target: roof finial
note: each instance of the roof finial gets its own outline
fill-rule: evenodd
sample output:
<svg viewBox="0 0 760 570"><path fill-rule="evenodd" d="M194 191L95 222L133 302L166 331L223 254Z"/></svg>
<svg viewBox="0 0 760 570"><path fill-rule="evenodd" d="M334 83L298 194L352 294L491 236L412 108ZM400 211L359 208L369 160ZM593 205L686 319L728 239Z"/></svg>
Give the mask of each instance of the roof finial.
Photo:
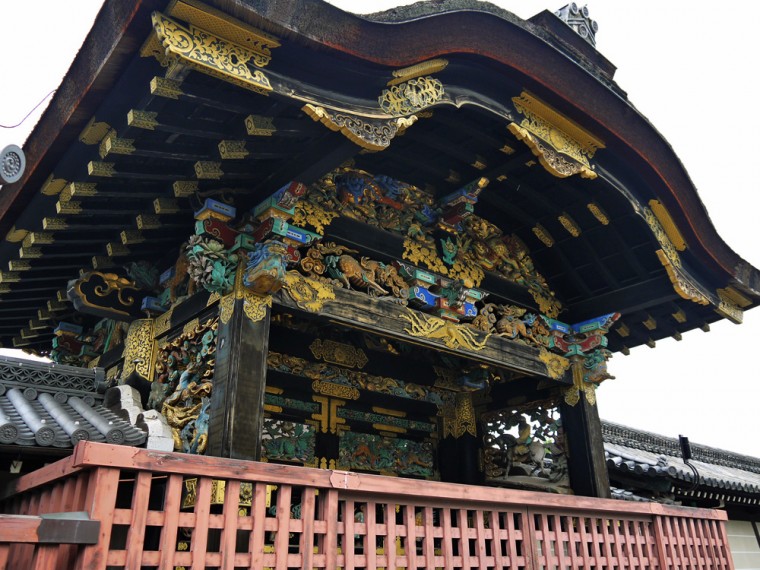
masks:
<svg viewBox="0 0 760 570"><path fill-rule="evenodd" d="M593 46L596 46L595 35L598 30L598 23L589 17L589 11L587 5L580 8L574 1L555 11L555 15L566 23L580 36Z"/></svg>

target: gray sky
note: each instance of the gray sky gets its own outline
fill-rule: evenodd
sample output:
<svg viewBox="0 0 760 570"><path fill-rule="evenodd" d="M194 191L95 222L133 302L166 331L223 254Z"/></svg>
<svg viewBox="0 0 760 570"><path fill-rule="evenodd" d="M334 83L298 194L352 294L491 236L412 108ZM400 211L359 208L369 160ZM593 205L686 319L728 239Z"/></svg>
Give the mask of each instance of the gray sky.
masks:
<svg viewBox="0 0 760 570"><path fill-rule="evenodd" d="M619 68L615 78L637 108L659 129L685 164L720 235L740 255L755 266L760 266L760 246L754 232L760 205L760 183L755 173L754 135L760 131L760 116L754 95L757 87L756 26L750 3L732 0L706 6L682 0L640 0L634 4L611 0L597 0L589 4L590 16L598 21L597 48ZM598 392L599 408L603 418L673 437L683 433L696 442L760 457L760 443L752 417L757 415L760 375L754 360L760 350L760 310L747 312L742 326L720 321L708 334L698 330L685 334L682 341L659 341L656 348L640 347L632 350L630 356L616 355L608 366L617 379L604 383ZM0 124L15 124L48 92L56 88L90 27L101 0L27 0L23 2L3 2L0 12L0 51L3 55L3 79L0 89ZM525 19L544 9L556 10L564 4L532 0L499 1L495 3ZM12 130L0 129L0 149L10 143L21 144L38 119L44 105L20 127ZM334 0L338 7L364 13L388 8L403 2Z"/></svg>

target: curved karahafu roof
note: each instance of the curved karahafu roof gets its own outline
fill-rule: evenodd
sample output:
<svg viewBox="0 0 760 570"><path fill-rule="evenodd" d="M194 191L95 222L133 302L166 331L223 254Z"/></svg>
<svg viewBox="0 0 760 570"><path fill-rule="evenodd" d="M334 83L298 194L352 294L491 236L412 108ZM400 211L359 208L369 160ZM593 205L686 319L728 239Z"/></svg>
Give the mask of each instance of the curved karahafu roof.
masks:
<svg viewBox="0 0 760 570"><path fill-rule="evenodd" d="M71 310L61 290L84 269L111 269L162 252L176 252L191 224L195 197L223 190L234 191L240 203L254 205L290 179L311 183L348 160L361 170L410 182L443 198L472 180L487 177L490 185L479 195L476 213L526 244L533 262L563 305L559 319L571 323L613 312L623 313L610 338L611 350L622 350L709 324L722 317L741 322L742 311L760 302L760 273L732 251L716 233L690 179L667 142L632 105L614 81L615 67L557 16L545 11L526 21L486 3L462 0L422 3L362 18L315 0L247 1L148 0L130 3L107 1L51 104L26 145L27 169L23 179L0 192L0 337L5 345L33 348L47 345L57 320ZM484 284L495 297L530 307L536 303L524 290L489 275ZM397 239L368 245L385 258L400 258ZM351 228L335 227L327 236L351 241Z"/></svg>

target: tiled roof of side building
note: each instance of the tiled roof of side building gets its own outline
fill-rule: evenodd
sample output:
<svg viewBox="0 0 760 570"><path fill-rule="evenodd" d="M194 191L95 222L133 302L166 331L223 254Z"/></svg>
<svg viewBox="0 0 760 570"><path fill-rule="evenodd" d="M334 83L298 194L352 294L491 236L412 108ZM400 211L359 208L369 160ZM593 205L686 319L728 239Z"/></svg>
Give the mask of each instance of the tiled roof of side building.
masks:
<svg viewBox="0 0 760 570"><path fill-rule="evenodd" d="M602 422L602 430L608 469L632 475L648 477L667 478L674 482L682 481L687 487L695 482L695 472L682 460L679 440L609 422ZM692 456L690 463L695 467L699 477L698 485L702 488L708 487L716 492L747 495L760 495L760 459L697 444L691 444Z"/></svg>
<svg viewBox="0 0 760 570"><path fill-rule="evenodd" d="M97 388L103 380L102 371L84 369L60 365L34 362L6 357L0 357L0 445L41 446L64 448L71 447L81 440L138 446L144 443L147 436L146 432L125 420L113 410L106 408L103 404L103 395L98 393Z"/></svg>

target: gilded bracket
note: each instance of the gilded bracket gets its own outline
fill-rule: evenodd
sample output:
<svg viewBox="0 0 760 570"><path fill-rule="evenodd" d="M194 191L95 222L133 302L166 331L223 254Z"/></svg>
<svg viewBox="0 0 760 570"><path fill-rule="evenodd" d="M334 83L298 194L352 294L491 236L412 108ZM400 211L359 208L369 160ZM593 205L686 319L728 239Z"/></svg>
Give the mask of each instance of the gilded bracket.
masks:
<svg viewBox="0 0 760 570"><path fill-rule="evenodd" d="M315 121L320 122L333 131L339 132L354 143L363 148L370 151L381 151L387 148L395 136L403 132L418 120L415 115L390 119L372 119L359 117L348 113L330 110L310 104L305 104L302 110Z"/></svg>
<svg viewBox="0 0 760 570"><path fill-rule="evenodd" d="M242 285L242 269L238 268L235 281L235 286L233 291L219 299L219 311L220 319L223 324L228 324L234 311L234 305L236 300L243 299L243 310L245 315L253 322L258 322L266 318L267 310L271 309L273 300L271 295L260 296L253 293Z"/></svg>
<svg viewBox="0 0 760 570"><path fill-rule="evenodd" d="M545 169L553 175L562 178L577 174L584 178L593 179L597 177L589 161L599 148L604 148L604 143L573 122L527 92L523 92L520 96L512 99L516 110L524 116L520 124L512 123L507 127L516 137L527 145Z"/></svg>
<svg viewBox="0 0 760 570"><path fill-rule="evenodd" d="M164 67L173 62L179 62L199 71L262 94L272 91L272 87L267 77L258 69L252 69L249 63L257 67L264 67L272 59L269 47L261 41L247 47L222 38L192 24L187 28L157 11L152 14L152 21L156 36L164 51L152 49L149 41L142 53L154 55Z"/></svg>
<svg viewBox="0 0 760 570"><path fill-rule="evenodd" d="M685 276L678 266L674 265L671 260L664 251L661 249L656 252L659 260L665 268L667 273L676 293L683 298L694 302L701 305L709 305L711 300L700 288Z"/></svg>

